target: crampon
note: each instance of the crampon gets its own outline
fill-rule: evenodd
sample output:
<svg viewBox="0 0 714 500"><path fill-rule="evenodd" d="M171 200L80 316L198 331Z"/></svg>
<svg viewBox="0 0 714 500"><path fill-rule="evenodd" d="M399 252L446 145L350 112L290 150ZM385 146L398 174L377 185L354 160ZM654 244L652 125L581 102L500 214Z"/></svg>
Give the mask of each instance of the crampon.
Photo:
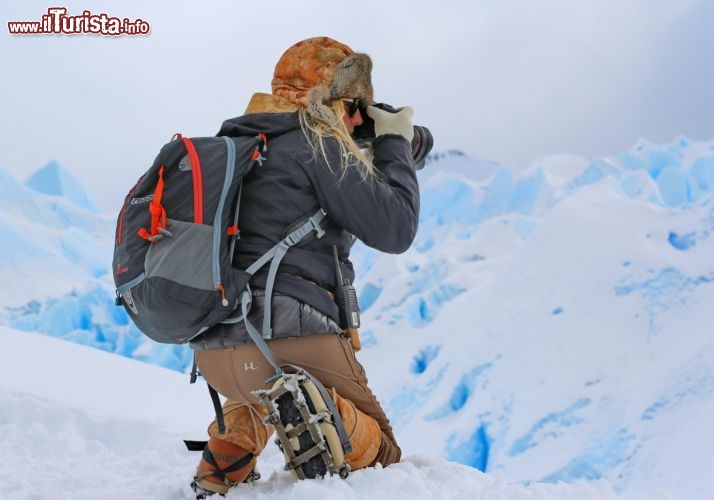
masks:
<svg viewBox="0 0 714 500"><path fill-rule="evenodd" d="M343 479L347 477L351 469L345 461L345 450L337 428L342 425L339 414L325 399L312 378L302 372L291 374L283 374L270 390L253 391L269 412L265 422L274 427L277 435L276 442L284 456L286 464L285 469L290 471L297 479L315 478L338 474Z"/></svg>

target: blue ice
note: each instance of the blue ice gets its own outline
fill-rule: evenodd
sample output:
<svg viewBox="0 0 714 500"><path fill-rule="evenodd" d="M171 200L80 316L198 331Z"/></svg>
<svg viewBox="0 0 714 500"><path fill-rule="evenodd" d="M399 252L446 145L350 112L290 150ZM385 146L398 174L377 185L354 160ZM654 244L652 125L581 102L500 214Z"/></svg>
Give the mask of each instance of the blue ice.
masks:
<svg viewBox="0 0 714 500"><path fill-rule="evenodd" d="M368 283L362 286L359 296L358 301L361 311L367 311L376 301L379 297L383 289L371 283Z"/></svg>
<svg viewBox="0 0 714 500"><path fill-rule="evenodd" d="M572 192L581 187L595 183L608 176L617 178L619 176L619 172L616 168L609 164L601 161L595 161L589 165L582 173L570 181L566 186L566 192Z"/></svg>
<svg viewBox="0 0 714 500"><path fill-rule="evenodd" d="M696 245L697 240L696 237L696 233L679 234L675 232L671 231L668 236L668 241L670 245L679 250L684 251L688 250Z"/></svg>
<svg viewBox="0 0 714 500"><path fill-rule="evenodd" d="M632 432L624 428L614 430L611 435L603 437L597 437L589 447L573 459L561 469L541 479L542 482L555 483L561 481L569 483L580 480L597 480L603 478L606 473L610 471L619 464L624 462L634 453L630 448L630 444L636 437Z"/></svg>
<svg viewBox="0 0 714 500"><path fill-rule="evenodd" d="M422 327L427 325L432 322L442 305L462 293L465 290L452 284L445 283L440 285L435 289L430 291L426 296L420 295L411 296L406 302L406 311L408 320L410 324L416 327Z"/></svg>
<svg viewBox="0 0 714 500"><path fill-rule="evenodd" d="M671 206L680 205L690 201L690 197L687 179L678 167L672 166L662 170L656 181L662 199L666 205Z"/></svg>
<svg viewBox="0 0 714 500"><path fill-rule="evenodd" d="M69 200L76 205L80 207L94 212L98 212L96 206L91 202L82 185L68 170L63 167L56 161L52 161L37 171L26 181L26 185L38 192L51 195L59 195Z"/></svg>
<svg viewBox="0 0 714 500"><path fill-rule="evenodd" d="M447 459L459 463L473 467L483 472L487 472L490 451L492 439L489 437L485 424L481 423L469 437L465 442L461 442L457 434L453 434L448 438L446 446Z"/></svg>
<svg viewBox="0 0 714 500"><path fill-rule="evenodd" d="M714 156L701 157L694 161L689 171L691 196L693 201L699 199L704 195L708 193L714 192Z"/></svg>
<svg viewBox="0 0 714 500"><path fill-rule="evenodd" d="M420 374L426 371L426 370L431 363L438 355L442 347L441 345L430 345L420 350L420 351L412 360L410 371L415 374Z"/></svg>
<svg viewBox="0 0 714 500"><path fill-rule="evenodd" d="M567 427L583 422L583 418L578 416L576 412L590 405L590 398L581 398L562 411L550 413L536 422L526 434L516 439L507 453L510 456L518 455L537 445L539 437L544 434L553 435L558 435L560 428Z"/></svg>
<svg viewBox="0 0 714 500"><path fill-rule="evenodd" d="M477 378L487 370L492 367L492 362L480 364L464 374L453 389L449 400L434 412L426 417L427 420L436 420L457 412L463 408L470 399L475 389Z"/></svg>

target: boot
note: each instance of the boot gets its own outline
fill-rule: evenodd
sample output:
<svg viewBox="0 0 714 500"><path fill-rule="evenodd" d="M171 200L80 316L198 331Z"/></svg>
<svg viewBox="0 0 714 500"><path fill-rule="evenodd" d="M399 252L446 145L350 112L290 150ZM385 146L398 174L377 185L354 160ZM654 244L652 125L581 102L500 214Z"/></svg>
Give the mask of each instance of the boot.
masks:
<svg viewBox="0 0 714 500"><path fill-rule="evenodd" d="M215 419L209 426L208 431L209 436L233 443L252 453L257 457L264 449L273 430L271 426L266 426L264 421L268 414L262 404L248 404L240 403L230 400L226 400L223 406L223 410L225 426L225 433L220 433Z"/></svg>
<svg viewBox="0 0 714 500"><path fill-rule="evenodd" d="M382 440L382 432L376 420L370 416L357 409L352 402L340 396L333 387L330 394L339 412L343 424L352 446L352 451L345 455L345 460L352 470L361 469L374 464L378 454Z"/></svg>
<svg viewBox="0 0 714 500"><path fill-rule="evenodd" d="M191 486L197 494L197 499L201 499L216 493L223 495L227 493L230 487L243 482L252 479L255 462L255 456L234 443L211 437L204 451L193 482Z"/></svg>

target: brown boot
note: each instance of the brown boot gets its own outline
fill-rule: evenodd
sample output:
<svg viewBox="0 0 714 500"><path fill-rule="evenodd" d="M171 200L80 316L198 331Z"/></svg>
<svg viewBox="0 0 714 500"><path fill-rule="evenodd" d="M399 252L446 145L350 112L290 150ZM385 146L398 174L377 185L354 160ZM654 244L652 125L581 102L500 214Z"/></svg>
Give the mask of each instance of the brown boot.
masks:
<svg viewBox="0 0 714 500"><path fill-rule="evenodd" d="M239 446L230 442L211 437L204 451L191 487L198 493L200 498L217 493L225 495L231 486L244 482L250 477L255 466L255 456Z"/></svg>
<svg viewBox="0 0 714 500"><path fill-rule="evenodd" d="M352 402L342 397L332 388L330 394L337 408L352 446L352 451L344 456L345 460L353 471L373 465L378 453L382 439L382 433L376 420L355 407Z"/></svg>
<svg viewBox="0 0 714 500"><path fill-rule="evenodd" d="M223 410L225 426L225 433L220 433L215 419L209 426L208 431L209 436L233 443L257 456L263 451L273 430L271 426L266 426L264 420L267 416L267 412L261 404L249 404L239 403L227 399L223 406Z"/></svg>

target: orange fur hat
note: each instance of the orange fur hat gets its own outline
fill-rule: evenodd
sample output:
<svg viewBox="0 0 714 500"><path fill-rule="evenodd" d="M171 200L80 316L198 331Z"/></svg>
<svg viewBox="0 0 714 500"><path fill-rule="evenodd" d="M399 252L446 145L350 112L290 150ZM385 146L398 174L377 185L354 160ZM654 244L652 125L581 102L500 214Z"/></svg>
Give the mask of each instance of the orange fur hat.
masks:
<svg viewBox="0 0 714 500"><path fill-rule="evenodd" d="M351 99L355 98L367 103L373 103L373 90L371 80L372 61L368 55L355 52L346 45L327 37L315 37L298 42L285 52L276 65L272 82L272 93L305 108L311 116L326 122L334 121L334 114L328 105L331 100L342 98Z"/></svg>

